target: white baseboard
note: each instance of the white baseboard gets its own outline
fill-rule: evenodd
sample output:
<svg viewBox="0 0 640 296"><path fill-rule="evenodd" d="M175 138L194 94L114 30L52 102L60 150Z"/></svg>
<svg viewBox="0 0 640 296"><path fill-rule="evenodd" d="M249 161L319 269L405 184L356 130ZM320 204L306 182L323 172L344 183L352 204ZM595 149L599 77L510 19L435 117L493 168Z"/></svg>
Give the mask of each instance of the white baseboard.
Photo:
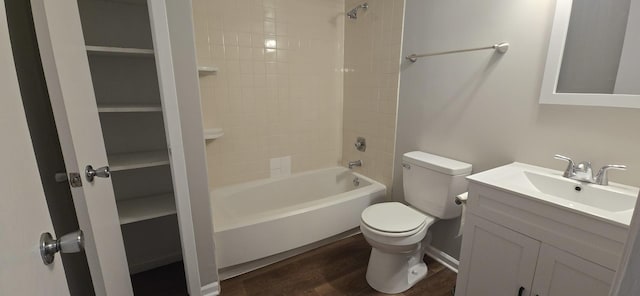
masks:
<svg viewBox="0 0 640 296"><path fill-rule="evenodd" d="M457 273L458 273L458 271L459 261L452 257L446 253L430 245L427 245L424 252L435 260L442 264L449 269Z"/></svg>
<svg viewBox="0 0 640 296"><path fill-rule="evenodd" d="M201 287L201 292L202 296L215 296L220 295L220 288L219 281L217 281L212 283L211 283Z"/></svg>

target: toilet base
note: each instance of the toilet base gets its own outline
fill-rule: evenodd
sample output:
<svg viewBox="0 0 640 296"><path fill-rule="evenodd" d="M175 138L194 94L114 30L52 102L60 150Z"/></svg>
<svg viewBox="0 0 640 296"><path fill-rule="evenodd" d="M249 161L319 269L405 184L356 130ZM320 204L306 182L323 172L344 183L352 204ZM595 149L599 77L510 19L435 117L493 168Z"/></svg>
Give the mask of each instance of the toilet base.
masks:
<svg viewBox="0 0 640 296"><path fill-rule="evenodd" d="M424 262L422 248L418 247L415 251L408 253L387 253L372 247L372 249L367 269L366 277L367 281L372 288L382 293L393 294L404 292L413 286L418 282L427 277L428 267Z"/></svg>

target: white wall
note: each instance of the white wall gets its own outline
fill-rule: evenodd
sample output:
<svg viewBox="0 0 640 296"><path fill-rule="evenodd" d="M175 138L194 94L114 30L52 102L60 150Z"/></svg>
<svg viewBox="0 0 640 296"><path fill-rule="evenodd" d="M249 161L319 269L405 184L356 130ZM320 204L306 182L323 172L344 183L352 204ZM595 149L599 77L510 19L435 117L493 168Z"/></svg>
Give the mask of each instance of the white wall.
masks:
<svg viewBox="0 0 640 296"><path fill-rule="evenodd" d="M640 186L640 138L635 130L640 126L640 110L593 107L539 105L538 100L555 4L553 0L511 0L462 1L407 0L403 44L403 55L487 45L502 41L511 42L511 49L503 56L494 55L489 51L425 58L412 65L402 64L398 113L393 199L403 199L400 160L403 153L414 150L421 150L471 163L475 173L516 161L563 170L565 163L554 160L552 155L559 153L581 160L591 160L595 167L610 163L628 164L630 168L625 172L612 172L611 181ZM434 226L434 246L458 258L460 239L454 238L458 220L437 222Z"/></svg>

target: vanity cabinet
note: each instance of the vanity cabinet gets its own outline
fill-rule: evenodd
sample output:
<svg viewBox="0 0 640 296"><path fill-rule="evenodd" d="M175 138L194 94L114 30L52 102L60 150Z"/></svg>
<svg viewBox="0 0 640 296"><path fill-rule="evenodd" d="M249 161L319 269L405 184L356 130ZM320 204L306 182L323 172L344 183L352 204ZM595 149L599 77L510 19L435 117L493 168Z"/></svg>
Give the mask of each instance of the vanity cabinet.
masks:
<svg viewBox="0 0 640 296"><path fill-rule="evenodd" d="M611 286L615 271L589 261L557 248L546 244L541 244L531 295L537 295L541 296L552 295L574 295L595 296L608 295Z"/></svg>
<svg viewBox="0 0 640 296"><path fill-rule="evenodd" d="M590 296L607 295L614 276L614 271L532 238L474 215L467 216L468 225L463 242L463 251L456 290L456 295L534 295L538 296L549 295L583 295Z"/></svg>
<svg viewBox="0 0 640 296"><path fill-rule="evenodd" d="M541 296L564 295L608 295L622 251L628 228L585 217L575 212L568 211L515 194L472 182L469 188L469 196L463 232L462 248L456 288L456 296L487 296L512 295Z"/></svg>
<svg viewBox="0 0 640 296"><path fill-rule="evenodd" d="M526 236L473 215L468 215L466 231L463 240L463 251L468 251L462 254L459 272L460 276L456 288L456 295L518 295L517 291L522 287L529 292L533 281L540 242Z"/></svg>

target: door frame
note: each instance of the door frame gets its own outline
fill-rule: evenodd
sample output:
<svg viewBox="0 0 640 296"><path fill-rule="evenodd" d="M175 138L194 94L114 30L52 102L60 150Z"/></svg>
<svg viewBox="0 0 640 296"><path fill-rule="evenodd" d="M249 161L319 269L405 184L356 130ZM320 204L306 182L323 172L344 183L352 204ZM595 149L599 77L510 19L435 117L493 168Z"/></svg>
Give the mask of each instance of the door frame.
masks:
<svg viewBox="0 0 640 296"><path fill-rule="evenodd" d="M178 101L178 91L176 85L166 4L166 0L147 0L148 4L154 48L165 128L169 149L169 156L172 173L176 208L181 239L182 252L188 291L192 295L202 295L198 263L198 258L196 249L194 225L193 225L189 183L187 179L187 169Z"/></svg>

